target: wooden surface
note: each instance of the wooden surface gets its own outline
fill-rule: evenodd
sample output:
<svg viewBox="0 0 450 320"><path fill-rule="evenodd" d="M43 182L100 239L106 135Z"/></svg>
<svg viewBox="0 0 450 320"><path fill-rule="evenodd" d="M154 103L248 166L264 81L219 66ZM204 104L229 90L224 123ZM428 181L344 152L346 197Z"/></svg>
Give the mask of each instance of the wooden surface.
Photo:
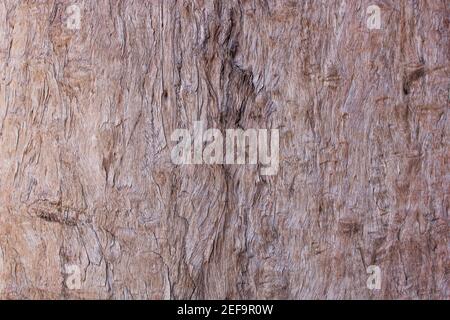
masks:
<svg viewBox="0 0 450 320"><path fill-rule="evenodd" d="M31 1L5 0L0 5L0 298L212 299L394 298L449 299L449 197L450 193L449 104L449 3L445 0L421 1L278 1L130 1ZM189 128L199 119L220 130L236 128L278 128L280 133L280 169L275 176L262 176L255 165L174 165L171 161L171 133L178 128ZM381 29L368 30L366 8L373 4L381 7ZM368 265L380 266L381 290L369 290L366 285ZM67 265L80 267L80 288L73 289L68 283ZM80 5L80 29L67 21L74 11L66 11L69 4Z"/></svg>

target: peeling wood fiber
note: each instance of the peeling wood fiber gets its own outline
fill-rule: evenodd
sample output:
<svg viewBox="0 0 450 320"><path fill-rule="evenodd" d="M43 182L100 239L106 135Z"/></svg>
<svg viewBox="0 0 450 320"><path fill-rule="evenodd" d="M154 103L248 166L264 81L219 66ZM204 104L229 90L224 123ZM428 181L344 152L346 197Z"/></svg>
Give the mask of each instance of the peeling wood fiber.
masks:
<svg viewBox="0 0 450 320"><path fill-rule="evenodd" d="M62 0L35 1L2 0L0 10L0 299L110 298L115 299L406 299L449 299L449 206L450 200L449 95L450 82L449 1L443 0L238 1L170 0L166 1ZM280 133L280 166L277 175L261 176L256 165L174 165L171 161L171 133L178 128L190 129L198 119L217 129L278 128ZM368 30L366 8L374 3L381 8L380 30ZM378 265L381 271L381 290L367 289L367 266ZM74 290L68 283L67 265L80 268L80 287ZM80 29L69 28L72 11L66 9L74 4L80 7Z"/></svg>

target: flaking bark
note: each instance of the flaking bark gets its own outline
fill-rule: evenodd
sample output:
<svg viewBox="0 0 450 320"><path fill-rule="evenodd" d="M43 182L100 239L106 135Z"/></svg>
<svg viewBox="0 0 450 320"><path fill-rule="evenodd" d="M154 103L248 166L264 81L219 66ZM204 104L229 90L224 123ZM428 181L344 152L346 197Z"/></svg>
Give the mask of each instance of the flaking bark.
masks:
<svg viewBox="0 0 450 320"><path fill-rule="evenodd" d="M379 298L448 298L449 184L449 8L446 0L420 1L171 1L6 1L0 3L0 298L226 299ZM231 128L278 128L280 132L280 166L277 176L261 176L257 165L175 165L170 161L171 133L178 128L189 128L199 119L222 131ZM381 30L367 30L365 9L372 4L381 6L382 22ZM368 265L381 267L382 290L369 290L366 285ZM81 267L81 289L73 290L67 286L66 265ZM81 6L80 30L66 27L68 4Z"/></svg>

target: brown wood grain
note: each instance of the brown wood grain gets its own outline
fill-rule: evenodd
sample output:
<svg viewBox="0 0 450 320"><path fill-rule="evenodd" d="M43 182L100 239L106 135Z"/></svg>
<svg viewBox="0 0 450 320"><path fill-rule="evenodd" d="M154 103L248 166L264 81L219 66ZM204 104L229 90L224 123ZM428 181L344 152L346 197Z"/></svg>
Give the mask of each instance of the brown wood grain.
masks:
<svg viewBox="0 0 450 320"><path fill-rule="evenodd" d="M450 194L449 101L450 75L449 8L447 0L392 1L343 0L329 1L203 1L61 0L35 1L4 0L0 6L0 299L48 298L175 299L449 299L449 198ZM171 133L178 128L190 129L198 119L219 130L242 128L280 129L280 166L276 175L261 175L257 165L174 165L171 160ZM381 29L368 30L366 8L374 4L381 8ZM366 285L368 265L380 266L381 290L370 290ZM74 290L68 283L67 265L80 268L80 287ZM70 29L72 12L66 10L71 3L80 7L80 29Z"/></svg>

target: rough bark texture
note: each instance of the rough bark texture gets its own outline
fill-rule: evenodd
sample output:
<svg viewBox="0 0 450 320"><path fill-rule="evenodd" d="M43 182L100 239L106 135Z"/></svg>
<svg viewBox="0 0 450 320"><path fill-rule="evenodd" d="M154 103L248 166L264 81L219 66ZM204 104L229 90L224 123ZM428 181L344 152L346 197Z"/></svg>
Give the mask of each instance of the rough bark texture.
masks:
<svg viewBox="0 0 450 320"><path fill-rule="evenodd" d="M3 0L0 7L0 298L131 298L135 299L262 298L290 299L311 298L449 298L449 104L449 4L447 0L262 1L114 1L33 1ZM276 176L261 176L256 165L208 165L176 166L170 161L171 133L177 128L189 128L200 118L215 128L280 128L280 168ZM366 8L373 3L381 7L382 23L380 31L366 28ZM75 3L81 7L81 29L75 30L66 27L66 6ZM369 290L366 286L368 265L381 267L382 290ZM81 289L70 290L67 286L66 264L81 267Z"/></svg>

